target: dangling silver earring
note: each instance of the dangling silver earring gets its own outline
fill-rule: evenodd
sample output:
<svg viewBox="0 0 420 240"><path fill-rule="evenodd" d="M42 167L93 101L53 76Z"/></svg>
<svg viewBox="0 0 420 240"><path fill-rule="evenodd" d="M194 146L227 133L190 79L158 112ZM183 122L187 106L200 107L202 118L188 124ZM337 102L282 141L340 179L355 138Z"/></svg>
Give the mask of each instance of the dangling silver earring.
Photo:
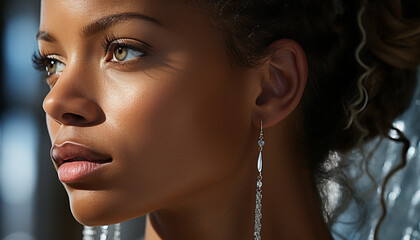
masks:
<svg viewBox="0 0 420 240"><path fill-rule="evenodd" d="M262 209L261 211L262 205L262 187L263 181L262 183L263 178L262 173L262 162L263 164L262 153L263 147L265 143L263 134L262 119L261 121L261 125L259 138L258 142L259 150L259 154L257 162L257 166L258 174L257 178L256 199L255 215L254 236L254 240L261 240L260 231L261 233L261 227Z"/></svg>

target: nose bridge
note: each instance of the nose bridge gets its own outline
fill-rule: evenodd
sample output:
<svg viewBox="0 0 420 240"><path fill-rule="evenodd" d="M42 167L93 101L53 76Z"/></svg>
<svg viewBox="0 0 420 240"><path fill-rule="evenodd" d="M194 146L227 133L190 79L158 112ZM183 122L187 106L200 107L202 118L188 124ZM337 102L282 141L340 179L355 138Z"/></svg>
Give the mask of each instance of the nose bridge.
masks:
<svg viewBox="0 0 420 240"><path fill-rule="evenodd" d="M76 62L68 64L57 80L44 100L43 105L44 111L62 125L75 125L80 126L97 124L105 117L97 100L97 88L96 83L100 83L86 66L86 64L79 64Z"/></svg>

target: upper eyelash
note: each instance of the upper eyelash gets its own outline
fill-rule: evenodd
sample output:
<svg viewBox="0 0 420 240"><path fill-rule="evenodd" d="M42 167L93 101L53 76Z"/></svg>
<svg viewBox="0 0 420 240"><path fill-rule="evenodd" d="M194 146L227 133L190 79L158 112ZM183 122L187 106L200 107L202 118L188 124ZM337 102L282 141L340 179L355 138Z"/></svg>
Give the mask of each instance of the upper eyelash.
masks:
<svg viewBox="0 0 420 240"><path fill-rule="evenodd" d="M148 55L147 53L150 51L151 47L150 45L142 41L140 41L144 47L139 48L123 42L117 42L116 45L118 45L120 47L124 47L140 51L144 52ZM119 40L120 39L116 37L115 34L108 34L110 35L106 35L105 39L102 44L105 54L109 52L111 46L114 42Z"/></svg>
<svg viewBox="0 0 420 240"><path fill-rule="evenodd" d="M32 59L33 67L37 70L43 72L45 72L46 63L48 60L48 59L45 54L43 54L38 51L33 54Z"/></svg>
<svg viewBox="0 0 420 240"><path fill-rule="evenodd" d="M109 48L112 42L118 39L117 38L114 34L113 34L109 34L111 35L106 35L105 39L102 44L102 46L104 50L105 53L109 51Z"/></svg>
<svg viewBox="0 0 420 240"><path fill-rule="evenodd" d="M42 53L39 51L37 52L35 52L32 57L32 61L33 67L37 70L42 72L46 72L46 68L48 63L48 61L56 61L61 62L61 61L53 57L49 57L57 54L50 54Z"/></svg>

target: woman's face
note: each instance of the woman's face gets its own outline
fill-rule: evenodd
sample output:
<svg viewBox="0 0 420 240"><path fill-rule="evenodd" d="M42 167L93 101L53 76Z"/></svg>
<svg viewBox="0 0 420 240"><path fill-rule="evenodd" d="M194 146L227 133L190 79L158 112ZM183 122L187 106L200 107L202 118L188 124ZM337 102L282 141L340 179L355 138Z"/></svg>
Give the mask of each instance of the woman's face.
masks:
<svg viewBox="0 0 420 240"><path fill-rule="evenodd" d="M206 187L227 177L244 162L249 154L255 147L251 115L254 99L250 98L250 80L253 76L252 70L239 70L231 66L223 45L214 27L193 8L182 1L166 0L99 0L95 1L75 0L42 0L40 31L38 35L40 52L49 73L47 81L51 88L43 103L46 112L48 129L53 146L52 155L55 160L54 164L68 193L73 214L82 223L89 225L100 225L124 221L170 205L187 198L189 194Z"/></svg>

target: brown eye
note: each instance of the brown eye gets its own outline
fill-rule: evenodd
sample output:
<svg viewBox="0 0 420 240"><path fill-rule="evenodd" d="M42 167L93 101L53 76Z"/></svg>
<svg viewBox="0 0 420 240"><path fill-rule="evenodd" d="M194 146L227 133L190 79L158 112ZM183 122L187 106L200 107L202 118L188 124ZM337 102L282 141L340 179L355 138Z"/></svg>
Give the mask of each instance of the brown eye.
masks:
<svg viewBox="0 0 420 240"><path fill-rule="evenodd" d="M64 70L65 66L65 64L57 60L50 58L49 58L46 63L45 67L45 71L46 71L48 76L54 75L55 74L60 73Z"/></svg>
<svg viewBox="0 0 420 240"><path fill-rule="evenodd" d="M57 68L57 66L56 61L52 60L48 62L46 67L46 71L48 75L50 75L54 74Z"/></svg>
<svg viewBox="0 0 420 240"><path fill-rule="evenodd" d="M119 61L124 61L128 54L128 52L127 48L123 47L117 47L114 51L114 58Z"/></svg>

